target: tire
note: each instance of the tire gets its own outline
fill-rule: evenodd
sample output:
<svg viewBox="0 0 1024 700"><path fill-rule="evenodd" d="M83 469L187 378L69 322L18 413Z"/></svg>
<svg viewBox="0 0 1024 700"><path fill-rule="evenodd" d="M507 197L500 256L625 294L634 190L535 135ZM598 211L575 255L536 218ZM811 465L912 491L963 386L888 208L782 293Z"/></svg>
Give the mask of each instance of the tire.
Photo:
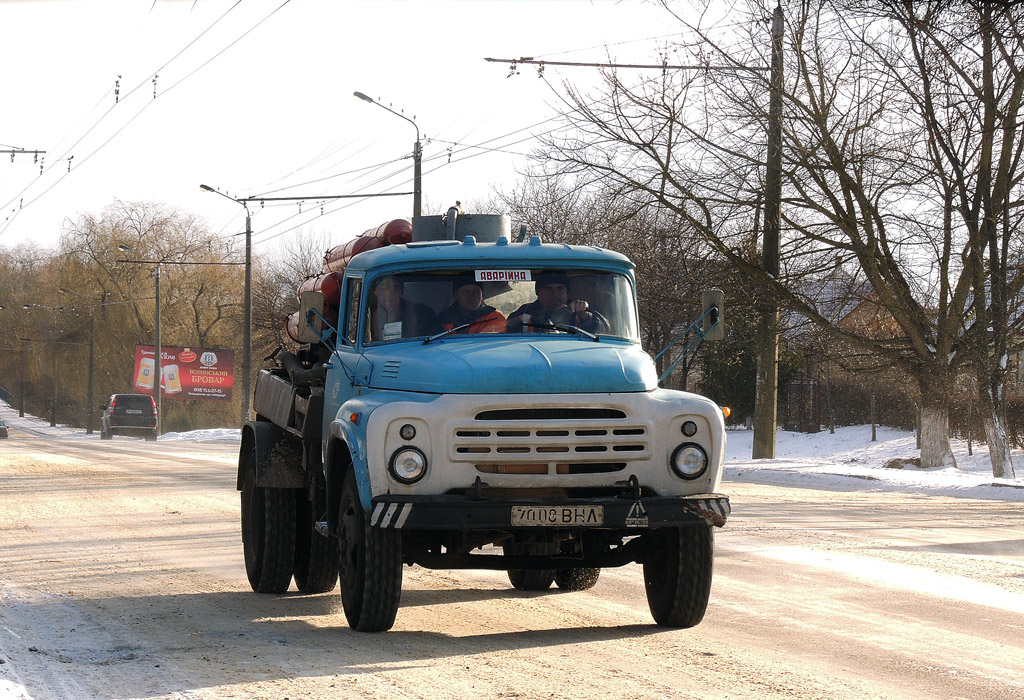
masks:
<svg viewBox="0 0 1024 700"><path fill-rule="evenodd" d="M516 590L533 591L541 591L549 589L554 579L555 573L554 569L535 570L531 569L508 569L507 574L511 584ZM502 545L505 556L512 555L544 554L549 552L537 551L539 547L532 547L528 545L515 545L506 543Z"/></svg>
<svg viewBox="0 0 1024 700"><path fill-rule="evenodd" d="M339 522L339 569L343 607L347 621L352 629L365 632L385 631L393 626L400 602L402 582L401 538L397 530L377 528L370 525L368 517L360 502L354 471L350 468L345 478L341 499Z"/></svg>
<svg viewBox="0 0 1024 700"><path fill-rule="evenodd" d="M595 586L599 578L601 570L600 568L572 568L570 569L559 569L554 572L554 582L560 590L571 592L587 590Z"/></svg>
<svg viewBox="0 0 1024 700"><path fill-rule="evenodd" d="M295 558L293 566L293 576L299 592L308 594L329 592L336 587L338 579L338 561L337 550L332 538L325 537L315 530L316 512L322 512L322 509L315 509L309 500L305 490L296 489L296 537Z"/></svg>
<svg viewBox="0 0 1024 700"><path fill-rule="evenodd" d="M287 591L290 583L295 555L296 514L294 489L276 489L257 486L255 447L251 447L248 458L241 496L241 523L244 557L247 576L252 590L259 593L283 593Z"/></svg>
<svg viewBox="0 0 1024 700"><path fill-rule="evenodd" d="M151 432L147 432L145 435L145 440L148 441L156 441L158 437L158 436L155 430Z"/></svg>
<svg viewBox="0 0 1024 700"><path fill-rule="evenodd" d="M700 525L680 528L668 528L656 530L649 534L649 554L643 565L646 592L650 609L656 623L661 626L689 628L700 623L705 613L710 595L712 578L714 547L713 534L710 526Z"/></svg>

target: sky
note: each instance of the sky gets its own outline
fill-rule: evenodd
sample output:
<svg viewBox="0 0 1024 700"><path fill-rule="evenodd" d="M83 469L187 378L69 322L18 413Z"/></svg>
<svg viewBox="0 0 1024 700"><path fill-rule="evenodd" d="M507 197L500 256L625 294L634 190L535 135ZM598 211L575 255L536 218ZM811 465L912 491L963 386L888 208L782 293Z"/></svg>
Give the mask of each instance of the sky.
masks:
<svg viewBox="0 0 1024 700"><path fill-rule="evenodd" d="M0 25L6 29L0 52L6 86L0 150L25 149L13 157L0 153L0 247L32 242L49 249L57 245L64 221L99 212L115 200L161 202L202 217L216 235L230 236L244 231L243 206L198 187L204 183L234 198L411 192L414 126L376 105L352 97L357 90L416 121L423 144L423 213L439 213L456 202L482 202L495 187L511 188L539 134L551 129L562 105L555 91L565 79L582 85L597 80L595 69L547 67L541 79L535 66L523 66L511 77L509 64L485 62L484 58L536 57L562 61L658 62L658 52L681 28L664 10L641 0L30 0L0 0ZM412 215L412 196L391 196L368 199L252 204L254 253L269 253L300 231L327 233L333 246L393 218ZM30 152L46 151L39 162Z"/></svg>

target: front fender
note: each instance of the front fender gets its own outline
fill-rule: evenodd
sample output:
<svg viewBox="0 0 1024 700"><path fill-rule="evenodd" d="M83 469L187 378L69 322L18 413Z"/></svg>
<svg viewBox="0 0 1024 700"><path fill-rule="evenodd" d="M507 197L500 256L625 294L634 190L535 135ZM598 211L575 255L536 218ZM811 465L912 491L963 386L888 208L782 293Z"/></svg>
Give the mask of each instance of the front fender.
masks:
<svg viewBox="0 0 1024 700"><path fill-rule="evenodd" d="M367 512L371 510L372 492L367 460L368 440L366 429L371 413L381 406L391 404L397 401L420 401L427 402L436 399L436 395L424 395L407 392L389 391L377 391L350 399L340 406L328 429L328 440L330 444L340 441L346 444L349 451L362 505ZM328 464L333 464L332 455L325 455ZM329 445L328 450L334 451Z"/></svg>

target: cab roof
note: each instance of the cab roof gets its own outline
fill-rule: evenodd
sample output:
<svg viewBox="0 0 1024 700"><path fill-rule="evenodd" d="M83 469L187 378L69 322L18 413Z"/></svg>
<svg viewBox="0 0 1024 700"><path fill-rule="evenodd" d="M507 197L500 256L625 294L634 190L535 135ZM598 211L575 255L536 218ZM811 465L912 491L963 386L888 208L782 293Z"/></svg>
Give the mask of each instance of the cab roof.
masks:
<svg viewBox="0 0 1024 700"><path fill-rule="evenodd" d="M598 247L562 244L542 243L538 237L532 237L528 242L512 243L503 238L496 242L478 243L470 236L463 241L439 240L393 245L361 253L353 257L346 269L350 272L368 271L383 267L396 271L404 269L449 269L481 264L518 265L531 268L542 267L575 268L594 267L625 272L633 270L634 265L627 257L619 253Z"/></svg>

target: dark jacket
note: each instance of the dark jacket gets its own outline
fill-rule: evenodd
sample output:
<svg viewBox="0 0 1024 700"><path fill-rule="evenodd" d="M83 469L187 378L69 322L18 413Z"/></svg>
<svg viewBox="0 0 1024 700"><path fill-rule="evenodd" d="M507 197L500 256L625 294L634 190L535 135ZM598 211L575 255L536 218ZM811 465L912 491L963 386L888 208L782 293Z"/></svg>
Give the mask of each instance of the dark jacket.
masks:
<svg viewBox="0 0 1024 700"><path fill-rule="evenodd" d="M523 305L508 317L507 324L509 333L532 332L545 332L545 329L528 326L523 327L524 322L543 325L553 324L573 325L592 333L608 332L608 322L599 314L590 309L590 316L585 322L576 314L571 311L573 300L569 300L566 306L559 307L548 313L544 312L540 302L536 301Z"/></svg>

